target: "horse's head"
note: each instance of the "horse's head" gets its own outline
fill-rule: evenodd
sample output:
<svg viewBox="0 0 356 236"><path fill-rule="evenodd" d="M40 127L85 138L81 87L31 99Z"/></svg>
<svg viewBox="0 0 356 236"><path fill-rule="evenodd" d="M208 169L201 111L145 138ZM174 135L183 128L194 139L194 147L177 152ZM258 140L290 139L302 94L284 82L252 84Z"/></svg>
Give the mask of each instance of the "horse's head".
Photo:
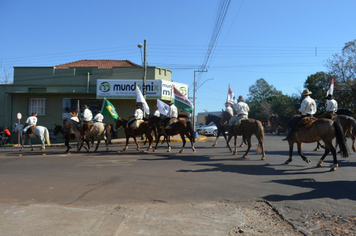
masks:
<svg viewBox="0 0 356 236"><path fill-rule="evenodd" d="M122 125L124 128L127 121L125 123L125 120L120 117L119 117L116 122L115 129L117 129L121 127Z"/></svg>
<svg viewBox="0 0 356 236"><path fill-rule="evenodd" d="M12 133L14 134L21 130L21 125L20 125L16 123L15 122L12 129Z"/></svg>
<svg viewBox="0 0 356 236"><path fill-rule="evenodd" d="M60 125L55 124L55 126L53 134L56 135L60 132L62 132L62 126Z"/></svg>

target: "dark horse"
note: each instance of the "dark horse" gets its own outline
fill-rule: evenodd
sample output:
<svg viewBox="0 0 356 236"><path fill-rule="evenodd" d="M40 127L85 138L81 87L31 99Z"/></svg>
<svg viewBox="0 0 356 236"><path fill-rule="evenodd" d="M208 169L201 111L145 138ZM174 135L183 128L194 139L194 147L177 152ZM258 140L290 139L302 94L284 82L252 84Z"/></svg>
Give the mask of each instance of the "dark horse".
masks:
<svg viewBox="0 0 356 236"><path fill-rule="evenodd" d="M241 123L239 127L234 126L234 135L229 134L227 142L227 145L230 151L232 152L231 148L229 144L229 143L233 135L235 139L234 141L235 149L233 153L235 156L237 153L237 135L243 135L246 137L247 141L247 149L244 155L243 156L244 158L248 156L250 148L251 148L251 138L254 133L258 141L258 145L257 152L258 153L262 152L262 156L261 160L265 160L264 141L264 130L262 124L259 120L249 118L241 121ZM230 113L226 111L222 111L222 122L228 121L232 117Z"/></svg>
<svg viewBox="0 0 356 236"><path fill-rule="evenodd" d="M222 134L223 135L225 140L227 140L226 131L229 131L221 124L221 120L222 118L218 116L210 114L208 114L205 125L211 124L209 123L213 122L217 128L217 135L214 144L212 145L213 147L216 146L220 135Z"/></svg>
<svg viewBox="0 0 356 236"><path fill-rule="evenodd" d="M75 140L76 138L75 133L70 129L65 129L60 125L55 124L54 133L52 134L57 135L58 133L62 133L62 137L65 141L65 145L67 148L66 152L68 152L71 147L69 143L70 140ZM87 150L89 149L85 146L82 146Z"/></svg>
<svg viewBox="0 0 356 236"><path fill-rule="evenodd" d="M190 141L193 152L196 152L194 145L194 132L192 124L189 120L187 122L186 118L178 118L178 121L174 124L172 128L168 129L162 129L165 127L162 127L161 122L161 118L159 117L151 116L149 119L150 124L154 124L157 129L158 134L163 133L168 136L167 140L168 148L167 152L171 151L170 141L169 136L180 135L181 138L183 143L182 148L179 153L184 153L185 144L186 144L185 136L187 136ZM154 151L156 151L159 141L159 136L156 140L156 145Z"/></svg>
<svg viewBox="0 0 356 236"><path fill-rule="evenodd" d="M127 128L127 126L128 120L124 119L120 117L120 118L117 119L115 128L118 129L119 127L123 127L124 129L125 134L126 138L126 144L123 150L127 150L129 141L129 138L132 137L136 143L137 149L139 151L140 147L137 141L136 136L140 136L145 135L149 142L149 146L147 150L148 151L152 148L153 138L152 133L154 130L148 121L143 121L139 126L137 129Z"/></svg>
<svg viewBox="0 0 356 236"><path fill-rule="evenodd" d="M317 142L321 140L325 143L325 151L318 163L317 166L318 167L322 166L324 158L331 152L333 157L334 164L330 170L331 171L335 171L338 167L338 163L335 149L331 141L336 137L337 144L339 144L341 151L343 157L348 157L348 150L346 144L346 139L340 124L330 119L320 118L313 122L308 129L296 130L289 141L289 159L284 164L289 164L292 160L293 149L294 143L297 143L298 153L306 163L310 164L311 162L307 157L303 155L302 150L302 143L308 143Z"/></svg>

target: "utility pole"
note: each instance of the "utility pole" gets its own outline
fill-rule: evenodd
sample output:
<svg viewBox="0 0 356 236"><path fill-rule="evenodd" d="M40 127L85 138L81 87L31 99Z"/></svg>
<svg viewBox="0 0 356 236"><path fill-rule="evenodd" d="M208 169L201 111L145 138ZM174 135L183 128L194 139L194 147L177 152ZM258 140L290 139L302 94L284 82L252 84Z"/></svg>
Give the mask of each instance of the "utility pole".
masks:
<svg viewBox="0 0 356 236"><path fill-rule="evenodd" d="M144 40L144 70L143 85L143 96L145 99L146 101L146 84L147 68L147 42L148 41Z"/></svg>
<svg viewBox="0 0 356 236"><path fill-rule="evenodd" d="M207 72L207 70L196 70L198 71L194 71L194 81L193 98L193 107L194 105L193 110L193 129L195 132L196 128L196 115L195 117L196 109L196 93L197 87L196 76L196 72Z"/></svg>

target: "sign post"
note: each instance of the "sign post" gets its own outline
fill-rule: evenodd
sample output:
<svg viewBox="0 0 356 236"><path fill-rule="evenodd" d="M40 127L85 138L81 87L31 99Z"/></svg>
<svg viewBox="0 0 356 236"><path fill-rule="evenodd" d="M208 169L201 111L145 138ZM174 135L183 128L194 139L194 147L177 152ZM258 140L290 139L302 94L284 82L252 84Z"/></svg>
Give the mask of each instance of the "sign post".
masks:
<svg viewBox="0 0 356 236"><path fill-rule="evenodd" d="M21 113L17 113L18 124L20 124L20 121L22 117L22 114ZM20 146L20 131L18 131L18 146Z"/></svg>

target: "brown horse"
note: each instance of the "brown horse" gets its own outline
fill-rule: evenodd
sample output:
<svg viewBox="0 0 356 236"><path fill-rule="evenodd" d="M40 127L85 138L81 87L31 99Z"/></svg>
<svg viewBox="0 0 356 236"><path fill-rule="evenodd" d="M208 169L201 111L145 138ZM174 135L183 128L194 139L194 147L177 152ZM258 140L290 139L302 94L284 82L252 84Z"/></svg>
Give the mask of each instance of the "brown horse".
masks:
<svg viewBox="0 0 356 236"><path fill-rule="evenodd" d="M345 115L338 115L333 118L334 121L338 122L342 126L344 134L349 136L352 140L352 149L355 153L356 152L355 141L354 130L356 130L356 123L355 119L349 116ZM288 129L288 121L292 118L290 117L284 116L272 115L270 118L270 123L271 127L270 128L271 132L275 131L278 126L281 126L286 132ZM324 148L324 146L320 144L320 142L319 141L317 147L313 150L315 151L319 150L319 146L320 147Z"/></svg>
<svg viewBox="0 0 356 236"><path fill-rule="evenodd" d="M108 151L109 150L108 145L109 139L110 141L111 131L110 133L111 126L101 122L97 122L89 121L84 126L84 137L89 140L93 140L93 137L96 137L97 143L94 152L97 152L99 145L101 141L100 136L104 140L106 147L106 151ZM89 151L90 146L89 146L87 151Z"/></svg>
<svg viewBox="0 0 356 236"><path fill-rule="evenodd" d="M174 124L172 128L168 129L166 129L162 126L160 117L151 116L149 119L150 124L154 124L157 129L158 134L158 138L156 140L156 145L154 151L156 151L159 142L159 138L162 134L167 136L166 141L167 139L168 148L167 152L171 152L170 140L169 136L180 135L181 138L183 143L182 148L179 153L184 153L185 144L186 144L185 136L187 136L190 141L193 152L196 152L194 145L194 132L193 127L191 122L186 120L185 118L178 118L178 121Z"/></svg>
<svg viewBox="0 0 356 236"><path fill-rule="evenodd" d="M346 144L346 139L340 124L330 119L321 118L316 120L308 129L296 130L289 141L289 159L284 164L289 164L292 160L293 149L294 143L297 143L298 153L306 163L311 164L311 161L307 157L303 155L302 150L302 143L308 143L317 142L321 140L325 143L325 151L318 163L317 166L318 167L322 166L324 158L331 152L333 157L334 164L330 170L331 171L335 171L338 167L338 163L335 149L331 141L336 137L337 144L339 144L341 151L343 157L348 157L348 150Z"/></svg>
<svg viewBox="0 0 356 236"><path fill-rule="evenodd" d="M258 141L258 145L257 152L258 153L262 152L262 156L261 160L265 160L264 141L264 130L262 124L259 120L248 118L249 119L242 120L240 126L238 127L234 126L234 133L232 136L229 132L229 135L227 141L227 145L231 153L233 151L232 150L229 144L229 143L233 135L235 139L234 142L234 146L235 148L233 152L233 156L237 154L237 136L239 135L243 135L246 137L247 143L247 149L244 155L243 156L244 158L248 156L250 148L251 148L251 138L253 134L255 135ZM226 111L222 111L222 122L229 121L231 117L232 117L230 113Z"/></svg>
<svg viewBox="0 0 356 236"><path fill-rule="evenodd" d="M65 141L65 145L67 148L66 152L68 152L71 147L69 144L69 141L72 140L76 139L75 136L74 132L70 130L64 130L61 125L59 125L55 124L54 133L54 135L57 135L58 133L62 133L62 137Z"/></svg>
<svg viewBox="0 0 356 236"><path fill-rule="evenodd" d="M136 129L128 128L127 127L128 120L124 119L120 117L120 118L117 119L115 128L118 129L119 127L123 127L124 129L125 134L126 138L126 144L124 149L122 150L127 150L128 148L129 138L132 137L136 143L137 149L137 150L141 149L137 141L136 136L140 136L145 135L146 137L149 141L149 146L147 150L148 151L152 148L153 138L152 134L153 130L154 129L150 126L148 121L145 121L140 124L139 128Z"/></svg>

